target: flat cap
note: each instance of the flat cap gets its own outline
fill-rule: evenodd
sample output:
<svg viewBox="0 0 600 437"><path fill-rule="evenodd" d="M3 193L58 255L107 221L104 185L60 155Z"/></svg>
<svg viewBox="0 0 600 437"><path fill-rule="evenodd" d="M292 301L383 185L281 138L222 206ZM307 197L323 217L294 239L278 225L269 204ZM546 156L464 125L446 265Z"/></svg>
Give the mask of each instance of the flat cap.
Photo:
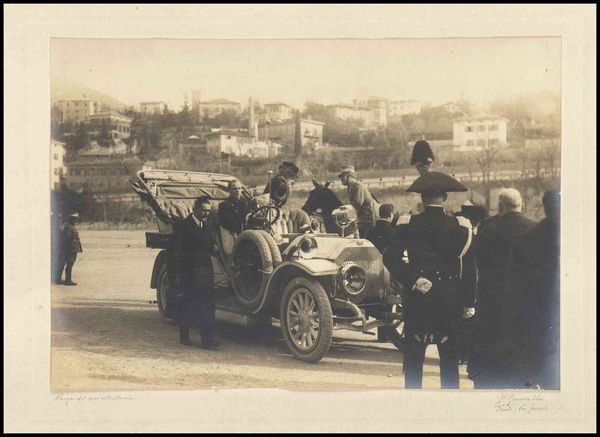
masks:
<svg viewBox="0 0 600 437"><path fill-rule="evenodd" d="M436 193L459 192L465 192L469 190L464 185L454 178L444 173L438 172L428 172L416 179L410 187L406 190L407 192L424 193Z"/></svg>

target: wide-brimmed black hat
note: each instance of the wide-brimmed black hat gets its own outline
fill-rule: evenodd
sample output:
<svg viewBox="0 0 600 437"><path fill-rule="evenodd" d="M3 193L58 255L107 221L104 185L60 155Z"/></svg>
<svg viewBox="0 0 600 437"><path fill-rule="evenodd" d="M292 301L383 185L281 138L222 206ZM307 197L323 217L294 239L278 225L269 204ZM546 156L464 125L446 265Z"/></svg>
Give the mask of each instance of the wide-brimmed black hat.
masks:
<svg viewBox="0 0 600 437"><path fill-rule="evenodd" d="M424 140L419 140L414 144L411 157L411 165L419 163L423 163L425 164L433 162L435 159L432 149L428 142Z"/></svg>
<svg viewBox="0 0 600 437"><path fill-rule="evenodd" d="M436 193L459 192L465 192L469 190L464 185L454 178L444 173L438 172L428 172L416 179L410 187L406 190L407 192L424 193Z"/></svg>
<svg viewBox="0 0 600 437"><path fill-rule="evenodd" d="M279 166L282 168L284 168L292 171L297 174L299 172L299 168L293 163L291 162L285 161Z"/></svg>

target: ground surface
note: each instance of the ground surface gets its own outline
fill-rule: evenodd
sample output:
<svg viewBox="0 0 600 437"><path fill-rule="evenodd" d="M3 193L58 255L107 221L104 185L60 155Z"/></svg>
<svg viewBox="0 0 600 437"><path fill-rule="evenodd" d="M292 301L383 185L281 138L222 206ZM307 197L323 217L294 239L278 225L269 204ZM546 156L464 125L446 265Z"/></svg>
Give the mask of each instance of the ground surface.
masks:
<svg viewBox="0 0 600 437"><path fill-rule="evenodd" d="M218 337L225 343L220 351L205 351L199 348L178 345L178 327L164 324L159 317L154 291L149 288L150 274L157 251L145 248L145 237L143 231L80 231L84 251L78 258L74 268L75 287L52 285L52 386L54 391L72 391L146 389L255 388L328 389L403 388L402 355L392 344L377 343L374 336L338 330L334 331L334 340L328 355L317 364L307 364L293 359L281 337L268 342L259 340L255 329L223 323L218 324ZM429 347L425 365L424 388L439 388L439 361L435 347ZM465 368L461 366L461 388L471 388L472 384L464 375ZM192 332L192 341L199 342L198 333Z"/></svg>

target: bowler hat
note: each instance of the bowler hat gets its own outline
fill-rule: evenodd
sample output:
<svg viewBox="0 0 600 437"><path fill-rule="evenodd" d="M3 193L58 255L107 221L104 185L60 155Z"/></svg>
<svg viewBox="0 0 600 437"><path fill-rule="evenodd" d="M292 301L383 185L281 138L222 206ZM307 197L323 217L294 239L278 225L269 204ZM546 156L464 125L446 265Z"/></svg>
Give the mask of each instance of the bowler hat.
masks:
<svg viewBox="0 0 600 437"><path fill-rule="evenodd" d="M355 173L355 169L353 165L347 165L342 168L338 176L340 176L346 173L350 173L354 174Z"/></svg>
<svg viewBox="0 0 600 437"><path fill-rule="evenodd" d="M293 163L291 162L285 161L279 166L282 168L284 168L293 171L294 173L298 173L299 172L299 168Z"/></svg>
<svg viewBox="0 0 600 437"><path fill-rule="evenodd" d="M464 185L454 178L444 173L438 172L428 172L416 179L410 187L406 190L407 192L424 193L436 193L459 192L464 192L469 190Z"/></svg>

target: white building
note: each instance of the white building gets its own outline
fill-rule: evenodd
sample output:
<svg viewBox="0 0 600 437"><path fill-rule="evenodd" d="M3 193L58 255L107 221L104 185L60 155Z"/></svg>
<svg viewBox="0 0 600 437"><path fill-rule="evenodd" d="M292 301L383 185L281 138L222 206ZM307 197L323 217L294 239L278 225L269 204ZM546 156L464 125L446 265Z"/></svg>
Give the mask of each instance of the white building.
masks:
<svg viewBox="0 0 600 437"><path fill-rule="evenodd" d="M94 115L101 111L101 104L98 102L90 100L63 100L56 103L59 110L61 122L66 122L79 123L86 122L90 116Z"/></svg>
<svg viewBox="0 0 600 437"><path fill-rule="evenodd" d="M113 111L104 112L96 114L89 117L90 128L90 134L95 135L99 134L102 129L105 129L113 139L125 139L130 138L132 119L128 117Z"/></svg>
<svg viewBox="0 0 600 437"><path fill-rule="evenodd" d="M482 150L488 147L501 147L506 145L507 141L507 119L491 115L478 115L480 116L463 117L453 120L453 143L455 151L477 151Z"/></svg>
<svg viewBox="0 0 600 437"><path fill-rule="evenodd" d="M413 114L417 114L421 112L422 106L421 102L414 100L402 100L400 101L393 101L389 102L388 107L388 114L390 117L406 115Z"/></svg>
<svg viewBox="0 0 600 437"><path fill-rule="evenodd" d="M284 103L276 102L278 103L267 103L262 106L266 115L271 121L282 121L287 120L293 118L292 108Z"/></svg>
<svg viewBox="0 0 600 437"><path fill-rule="evenodd" d="M61 182L66 174L66 167L65 163L66 159L66 154L65 143L57 141L51 140L51 190L57 190Z"/></svg>
<svg viewBox="0 0 600 437"><path fill-rule="evenodd" d="M258 140L257 138L250 136L245 132L225 130L211 133L207 137L207 154L218 157L223 153L239 157L262 158L267 158L277 156L282 152L283 145L267 140Z"/></svg>
<svg viewBox="0 0 600 437"><path fill-rule="evenodd" d="M158 114L163 114L167 106L165 102L159 101L154 101L150 102L140 102L140 112L145 115Z"/></svg>
<svg viewBox="0 0 600 437"><path fill-rule="evenodd" d="M207 116L211 118L223 112L228 111L233 111L237 115L241 115L241 103L232 101L225 99L215 99L210 101L200 102L198 104L198 108L200 117Z"/></svg>
<svg viewBox="0 0 600 437"><path fill-rule="evenodd" d="M329 105L327 107L331 116L343 120L352 120L361 121L364 127L369 129L387 125L387 118L388 114L387 105L384 101L375 101L367 102L371 106L361 106L358 101L355 100L356 104L354 105L345 104Z"/></svg>

